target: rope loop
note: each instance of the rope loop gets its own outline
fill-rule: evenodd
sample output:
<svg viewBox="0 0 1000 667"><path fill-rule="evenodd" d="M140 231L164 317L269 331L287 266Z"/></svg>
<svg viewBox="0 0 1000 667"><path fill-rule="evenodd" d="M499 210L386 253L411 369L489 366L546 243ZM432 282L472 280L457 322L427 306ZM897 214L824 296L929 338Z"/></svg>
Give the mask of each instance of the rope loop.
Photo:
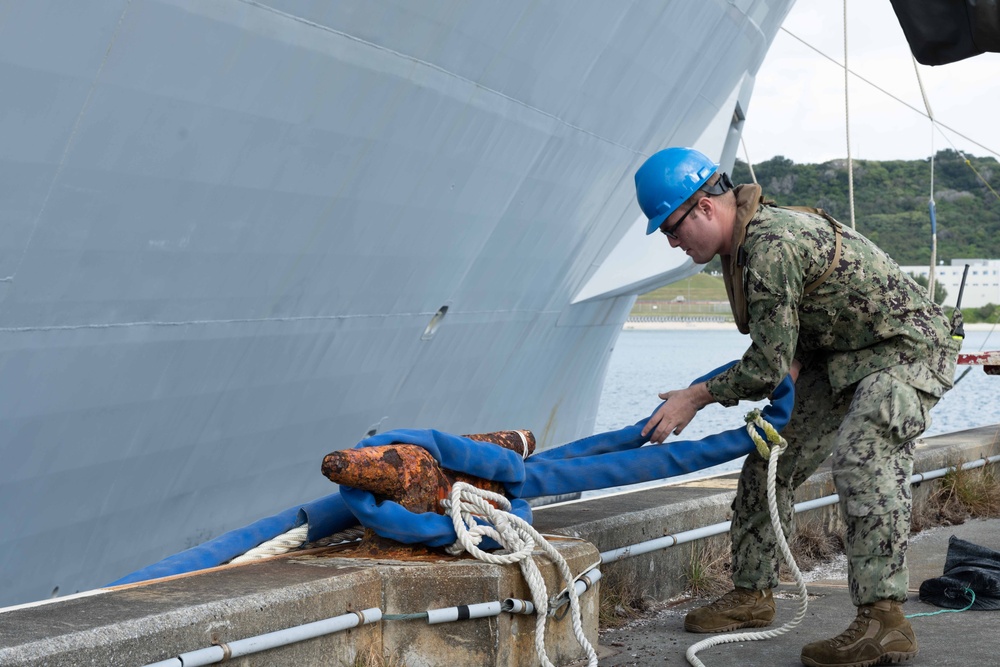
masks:
<svg viewBox="0 0 1000 667"><path fill-rule="evenodd" d="M745 416L745 421L747 425L747 431L751 438L755 444L758 451L764 460L769 460L772 449L777 449L779 454L787 447L787 443L775 428L768 422L763 417L759 409L754 409ZM772 446L770 449L767 443L760 435L757 428L763 431Z"/></svg>
<svg viewBox="0 0 1000 667"><path fill-rule="evenodd" d="M458 540L447 550L452 555L466 551L478 559L488 563L503 565L518 563L529 587L536 615L535 648L542 667L554 667L547 657L544 644L545 625L550 603L545 582L532 556L537 545L556 566L568 586L574 635L587 654L589 667L597 667L598 659L595 651L583 633L579 599L574 584L574 578L564 558L525 520L511 513L511 505L507 497L461 482L453 484L449 499L441 500L452 520ZM483 536L488 536L501 545L506 553L487 553L478 547Z"/></svg>

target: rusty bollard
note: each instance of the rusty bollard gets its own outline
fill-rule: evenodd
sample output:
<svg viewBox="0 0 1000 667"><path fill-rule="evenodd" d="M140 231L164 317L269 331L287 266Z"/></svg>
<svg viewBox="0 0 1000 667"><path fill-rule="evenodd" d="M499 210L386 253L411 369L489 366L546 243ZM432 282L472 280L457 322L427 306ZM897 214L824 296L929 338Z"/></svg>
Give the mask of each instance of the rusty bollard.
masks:
<svg viewBox="0 0 1000 667"><path fill-rule="evenodd" d="M401 443L388 445L336 451L325 456L322 466L322 473L333 482L374 493L378 500L389 499L415 513L433 512L444 514L440 501L449 496L453 483L460 481L498 493L504 493L502 484L440 467L435 459L422 447ZM377 535L373 530L366 528L356 555L368 557L418 558L437 553L423 546L405 545ZM534 452L535 440L531 431L503 431L493 433L465 435L470 439L493 443L516 452L524 458Z"/></svg>
<svg viewBox="0 0 1000 667"><path fill-rule="evenodd" d="M535 449L536 443L533 433L528 430L515 430L511 431L503 431L480 434L471 434L462 436L473 440L493 443L517 453L525 459L533 453Z"/></svg>

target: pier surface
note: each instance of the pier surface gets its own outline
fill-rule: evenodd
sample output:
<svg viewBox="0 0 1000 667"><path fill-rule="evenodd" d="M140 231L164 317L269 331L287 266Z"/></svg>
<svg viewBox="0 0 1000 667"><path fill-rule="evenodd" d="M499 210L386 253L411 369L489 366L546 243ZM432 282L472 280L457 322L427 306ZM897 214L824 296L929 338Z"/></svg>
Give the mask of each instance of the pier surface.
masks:
<svg viewBox="0 0 1000 667"><path fill-rule="evenodd" d="M811 642L832 637L846 629L854 617L854 608L847 588L846 568L828 572L823 578L808 583L808 610L802 622L786 634L772 639L715 646L699 652L697 657L708 667L721 667L734 664L778 667L802 665L799 659L801 648ZM661 667L665 665L688 665L685 654L689 646L710 636L688 633L683 630L684 614L707 601L688 599L621 628L602 632L599 667ZM984 665L995 664L1000 647L996 611L966 611L911 618L920 649L918 656L908 665L945 666ZM969 520L963 525L936 528L920 533L911 540L909 549L910 595L902 610L907 615L940 611L937 607L919 601L917 591L924 580L941 576L950 536L955 535L962 539L1000 551L1000 519ZM795 585L783 584L776 593L777 615L770 629L779 627L793 618L798 608Z"/></svg>
<svg viewBox="0 0 1000 667"><path fill-rule="evenodd" d="M398 615L447 606L531 597L518 568L451 559L411 562L351 559L330 551L320 553L298 552L265 562L219 568L206 572L0 611L0 665L146 665L198 649L371 608ZM425 621L390 619L231 661L238 665L353 665L360 653L371 650L412 667L531 666L538 664L534 646L534 617L506 614L429 626ZM578 574L599 560L599 553L729 520L737 475L729 475L537 508L533 525L541 532L580 538L553 541ZM809 611L799 627L773 640L716 646L699 654L705 664L796 665L803 644L841 633L854 617L844 573L833 571L810 583ZM684 665L686 647L706 637L683 632L683 614L702 600L686 600L623 628L599 634L600 667ZM921 649L916 665L993 664L1000 645L992 613L969 611L913 619ZM639 581L648 596L663 602L681 594L686 586L684 571L699 543L693 542L600 565L605 578L596 588L616 577ZM924 532L910 540L911 588L915 591L923 580L941 575L950 534L1000 551L1000 520L979 520ZM924 472L1000 453L1000 425L926 439L917 450L914 471ZM546 649L556 665L581 665L582 651L574 639L568 615L547 621ZM834 494L830 471L820 471L798 490L798 502ZM597 596L589 590L583 594L584 632L597 643ZM834 528L840 518L836 504L809 510L807 518ZM789 585L778 599L777 626L792 617L796 604ZM553 567L536 553L551 594L561 588ZM915 592L904 608L906 614L936 610L916 600ZM930 493L938 483L930 479L914 487L914 498Z"/></svg>

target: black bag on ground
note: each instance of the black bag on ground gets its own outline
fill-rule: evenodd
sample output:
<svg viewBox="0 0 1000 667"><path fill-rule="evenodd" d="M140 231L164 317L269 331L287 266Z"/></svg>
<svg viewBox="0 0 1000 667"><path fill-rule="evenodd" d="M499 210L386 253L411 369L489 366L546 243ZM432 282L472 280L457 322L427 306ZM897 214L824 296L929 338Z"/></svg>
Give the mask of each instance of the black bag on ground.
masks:
<svg viewBox="0 0 1000 667"><path fill-rule="evenodd" d="M964 609L972 598L965 590L970 589L976 594L971 610L1000 610L1000 552L965 541L954 536L950 536L943 576L926 580L921 585L919 591L919 600L946 609Z"/></svg>

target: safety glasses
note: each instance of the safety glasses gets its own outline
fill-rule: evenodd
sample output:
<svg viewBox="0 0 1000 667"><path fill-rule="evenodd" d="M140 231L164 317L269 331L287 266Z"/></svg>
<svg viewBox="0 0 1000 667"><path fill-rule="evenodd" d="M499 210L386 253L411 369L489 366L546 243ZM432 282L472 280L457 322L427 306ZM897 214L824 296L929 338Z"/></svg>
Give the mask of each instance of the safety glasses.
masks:
<svg viewBox="0 0 1000 667"><path fill-rule="evenodd" d="M691 207L686 211L676 223L668 227L665 222L659 227L659 231L669 238L676 240L677 238L677 231L681 225L691 212L698 204L701 198L693 203Z"/></svg>
<svg viewBox="0 0 1000 667"><path fill-rule="evenodd" d="M704 186L699 189L708 196L719 196L730 190L732 190L734 186L727 173L722 172L718 181L714 184L710 186ZM665 222L659 227L659 231L669 238L677 240L677 231L681 225L695 207L696 207L703 197L699 197L677 222L671 226L667 227Z"/></svg>

